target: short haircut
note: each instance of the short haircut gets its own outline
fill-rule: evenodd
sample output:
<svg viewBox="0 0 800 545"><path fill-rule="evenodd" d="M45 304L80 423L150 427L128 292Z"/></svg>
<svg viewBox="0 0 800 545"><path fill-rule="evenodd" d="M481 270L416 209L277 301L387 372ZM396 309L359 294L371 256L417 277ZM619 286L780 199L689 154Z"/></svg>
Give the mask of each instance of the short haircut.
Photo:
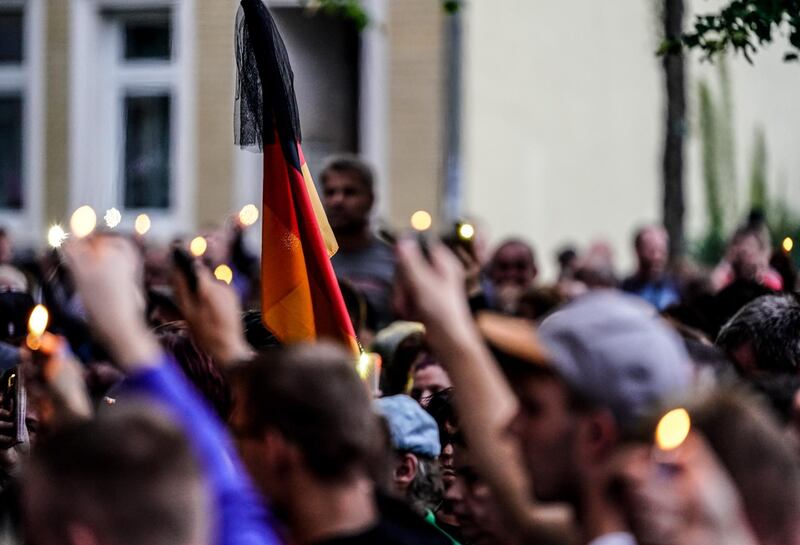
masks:
<svg viewBox="0 0 800 545"><path fill-rule="evenodd" d="M532 245L520 238L509 238L504 240L499 244L497 246L490 260L490 267L492 266L500 251L510 246L519 246L524 248L529 257L532 264L536 267L536 256Z"/></svg>
<svg viewBox="0 0 800 545"><path fill-rule="evenodd" d="M269 430L275 430L297 446L302 453L309 470L319 479L328 482L342 482L359 473L373 475L385 452L385 443L379 416L374 410L366 387L356 373L354 357L337 345L326 343L313 344L300 344L263 353L253 360L234 369L231 375L242 411L246 416L243 433L257 436Z"/></svg>
<svg viewBox="0 0 800 545"><path fill-rule="evenodd" d="M705 435L716 454L731 477L741 496L747 517L760 543L791 543L800 519L800 470L794 442L789 440L767 410L754 397L736 389L713 394L690 409L693 425Z"/></svg>
<svg viewBox="0 0 800 545"><path fill-rule="evenodd" d="M765 372L796 374L800 365L800 302L795 294L783 294L762 296L747 304L728 321L722 328L717 339L717 345L724 351L729 354L747 342L751 343L755 356L758 369Z"/></svg>
<svg viewBox="0 0 800 545"><path fill-rule="evenodd" d="M57 430L38 443L32 454L24 476L27 531L37 543L67 543L70 526L82 525L94 533L100 542L118 545L191 545L207 539L210 498L200 469L188 441L178 427L151 408L116 406L96 419Z"/></svg>
<svg viewBox="0 0 800 545"><path fill-rule="evenodd" d="M374 194L374 175L372 169L365 161L354 155L337 155L327 158L320 174L320 182L324 185L329 174L334 172L351 176L364 186L370 194Z"/></svg>
<svg viewBox="0 0 800 545"><path fill-rule="evenodd" d="M654 230L665 231L665 229L662 225L656 224L647 225L641 226L635 230L634 234L633 241L634 248L638 249L640 247L643 236L649 231Z"/></svg>

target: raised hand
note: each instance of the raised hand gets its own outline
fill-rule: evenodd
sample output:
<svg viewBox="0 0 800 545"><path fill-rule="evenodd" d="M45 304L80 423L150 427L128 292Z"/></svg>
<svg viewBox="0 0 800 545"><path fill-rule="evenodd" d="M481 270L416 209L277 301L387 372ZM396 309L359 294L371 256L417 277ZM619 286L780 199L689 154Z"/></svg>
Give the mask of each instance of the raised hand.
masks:
<svg viewBox="0 0 800 545"><path fill-rule="evenodd" d="M88 314L93 331L107 347L118 365L129 371L155 364L160 351L156 340L148 330L143 316L144 300L141 291L142 265L141 258L130 241L119 236L96 235L85 239L73 240L64 245L64 253L82 302Z"/></svg>
<svg viewBox="0 0 800 545"><path fill-rule="evenodd" d="M197 289L194 293L190 290L186 279L180 271L176 270L172 277L178 304L191 329L193 336L200 346L209 353L216 363L223 366L250 359L254 350L246 343L242 323L242 314L238 296L231 287L215 279L206 267L198 263L194 265L197 278Z"/></svg>

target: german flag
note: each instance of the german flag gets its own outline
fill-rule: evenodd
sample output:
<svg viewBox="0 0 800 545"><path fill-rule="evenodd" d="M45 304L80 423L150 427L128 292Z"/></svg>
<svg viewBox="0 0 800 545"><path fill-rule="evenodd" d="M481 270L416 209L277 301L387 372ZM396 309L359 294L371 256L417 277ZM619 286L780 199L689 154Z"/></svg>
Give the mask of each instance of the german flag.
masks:
<svg viewBox="0 0 800 545"><path fill-rule="evenodd" d="M261 281L262 316L265 325L283 344L326 338L338 340L357 352L358 344L330 260L338 248L302 152L298 110L293 85L293 75L284 43L269 12L261 0L242 0L238 16L236 49L238 70L238 82L236 100L236 137L238 145L262 150L264 158L263 177L263 215Z"/></svg>

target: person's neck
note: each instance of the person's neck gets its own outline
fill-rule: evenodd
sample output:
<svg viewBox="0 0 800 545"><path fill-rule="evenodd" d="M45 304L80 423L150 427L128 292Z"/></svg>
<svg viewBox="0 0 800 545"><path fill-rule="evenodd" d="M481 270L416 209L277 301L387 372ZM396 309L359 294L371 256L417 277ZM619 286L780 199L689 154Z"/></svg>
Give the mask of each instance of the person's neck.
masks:
<svg viewBox="0 0 800 545"><path fill-rule="evenodd" d="M358 251L368 246L372 240L372 235L368 225L362 229L350 232L341 232L336 234L336 239L340 249L345 252Z"/></svg>
<svg viewBox="0 0 800 545"><path fill-rule="evenodd" d="M617 504L610 499L604 490L593 487L584 491L577 514L584 541L588 543L602 536L619 532L630 532L624 515Z"/></svg>
<svg viewBox="0 0 800 545"><path fill-rule="evenodd" d="M288 520L294 543L298 545L310 545L336 536L354 534L367 530L378 522L379 515L375 497L374 484L365 476L356 477L342 483L332 484L323 483L309 475L294 484L289 491L291 505Z"/></svg>

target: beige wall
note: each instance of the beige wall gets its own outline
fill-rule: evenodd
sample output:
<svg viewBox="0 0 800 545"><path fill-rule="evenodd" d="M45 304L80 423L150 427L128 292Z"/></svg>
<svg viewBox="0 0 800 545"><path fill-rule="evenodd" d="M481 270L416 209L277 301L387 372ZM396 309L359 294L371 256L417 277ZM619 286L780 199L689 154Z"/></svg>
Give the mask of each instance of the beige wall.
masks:
<svg viewBox="0 0 800 545"><path fill-rule="evenodd" d="M405 228L412 213L420 208L435 213L439 207L439 186L442 174L442 123L443 117L442 90L444 83L443 58L443 16L440 3L429 0L391 0L388 22L390 67L389 98L389 135L388 144L390 184L390 221L396 226Z"/></svg>
<svg viewBox="0 0 800 545"><path fill-rule="evenodd" d="M45 119L45 148L44 153L45 167L43 196L45 200L44 211L44 218L62 218L66 212L68 199L69 183L68 135L69 127L68 104L69 94L69 9L67 0L52 0L47 3L46 27L46 36ZM39 229L44 226L31 226L32 229Z"/></svg>
<svg viewBox="0 0 800 545"><path fill-rule="evenodd" d="M196 131L197 135L196 196L196 216L198 225L220 222L232 210L234 186L233 105L235 86L234 26L238 2L234 0L196 0L195 16L196 34L196 55L194 61L196 72Z"/></svg>
<svg viewBox="0 0 800 545"><path fill-rule="evenodd" d="M638 0L559 2L532 2L528 0L499 0L470 2L465 12L467 25L465 60L465 144L466 208L488 222L494 240L512 234L522 234L535 244L546 273L554 272L554 251L566 241L584 245L601 236L611 241L623 273L632 265L630 242L631 231L642 222L658 221L661 213L662 77L659 60L654 56L658 24L650 3ZM791 201L800 212L800 156L796 152L800 129L800 108L796 99L800 76L795 65L780 62L781 46L757 56L753 67L740 58L732 66L741 208L746 200L743 180L749 171L754 126L761 123L766 129L774 187L782 175ZM687 183L690 238L696 239L706 222L701 173L696 109L690 108ZM695 106L699 77L709 77L716 84L716 70L693 55L690 70L689 101ZM694 5L706 11L714 3L697 0Z"/></svg>

